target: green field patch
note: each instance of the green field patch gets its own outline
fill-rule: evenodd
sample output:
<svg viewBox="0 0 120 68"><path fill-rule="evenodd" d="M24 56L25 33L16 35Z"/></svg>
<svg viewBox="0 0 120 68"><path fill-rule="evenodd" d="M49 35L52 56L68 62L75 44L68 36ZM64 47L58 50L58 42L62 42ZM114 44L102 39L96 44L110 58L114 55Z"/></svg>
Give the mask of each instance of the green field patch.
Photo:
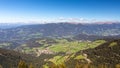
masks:
<svg viewBox="0 0 120 68"><path fill-rule="evenodd" d="M56 56L48 60L56 64L60 64L65 62L64 61L69 57L67 56Z"/></svg>
<svg viewBox="0 0 120 68"><path fill-rule="evenodd" d="M114 42L110 43L109 47L112 47L117 45L117 42Z"/></svg>
<svg viewBox="0 0 120 68"><path fill-rule="evenodd" d="M78 60L83 59L85 59L85 57L81 55L79 55L74 58L74 59Z"/></svg>

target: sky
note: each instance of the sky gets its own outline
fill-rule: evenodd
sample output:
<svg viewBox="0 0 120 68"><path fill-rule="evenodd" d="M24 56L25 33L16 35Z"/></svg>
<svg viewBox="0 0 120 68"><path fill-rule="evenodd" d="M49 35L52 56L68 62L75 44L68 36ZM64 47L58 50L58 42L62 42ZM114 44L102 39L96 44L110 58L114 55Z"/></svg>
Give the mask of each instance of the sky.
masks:
<svg viewBox="0 0 120 68"><path fill-rule="evenodd" d="M116 22L120 21L120 0L0 0L0 23L11 23L22 22L27 23L34 22L38 23L55 22L80 22L84 23L101 22Z"/></svg>

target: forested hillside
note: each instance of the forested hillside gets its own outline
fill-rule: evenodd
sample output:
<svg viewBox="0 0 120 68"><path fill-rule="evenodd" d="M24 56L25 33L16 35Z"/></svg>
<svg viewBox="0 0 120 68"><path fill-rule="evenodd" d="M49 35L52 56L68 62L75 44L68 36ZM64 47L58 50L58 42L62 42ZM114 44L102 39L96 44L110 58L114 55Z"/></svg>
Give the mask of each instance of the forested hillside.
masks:
<svg viewBox="0 0 120 68"><path fill-rule="evenodd" d="M25 68L32 68L30 67L37 68L103 68L119 68L120 58L120 33L120 25L119 23L109 24L81 24L61 23L51 23L49 24L37 24L27 25L11 28L4 29L0 29L0 65L4 68Z"/></svg>
<svg viewBox="0 0 120 68"><path fill-rule="evenodd" d="M30 56L30 55L27 55L22 53L18 53L19 52L11 51L11 50L4 50L4 49L0 49L0 60L1 62L0 62L1 66L3 66L3 68L9 68L9 67L16 68L17 66L18 68L23 68L24 66L26 66L26 68L30 68L31 66L35 68L39 68L40 67L40 68L59 68L60 67L60 68L119 68L120 66L119 63L120 63L119 59L120 60L120 54L119 53L120 53L119 47L120 48L120 40L119 39L111 40L105 42L105 41L103 42L99 40L99 41L96 41L92 43L91 41L91 43L92 45L90 45L90 42L89 42L89 46L92 46L92 47L88 47L87 49L86 47L79 47L79 48L81 48L81 49L78 50L78 51L72 52L71 53L69 52L69 53L67 53L68 51L65 51L63 52L63 51L58 51L56 53L48 54L47 53L41 53L41 55L40 56L37 56L38 57ZM75 44L71 44L72 46L76 46ZM94 47L92 46L94 44L94 45L97 45L97 46ZM97 45L98 43L101 43L101 44ZM85 46L85 44L80 46ZM67 45L64 45L64 46L67 46ZM28 43L27 45L29 45ZM85 50L84 48L86 48ZM8 63L9 61L10 63ZM78 43L81 44L81 43ZM58 46L58 45L55 45ZM78 48L78 45L77 48ZM56 47L53 47L56 48ZM74 48L74 47L71 47ZM86 43L87 43L87 42ZM62 46L62 45L61 45ZM88 46L88 45L87 45ZM30 46L31 47L31 46ZM64 48L63 48L64 49ZM83 48L83 49L82 48ZM57 49L58 50L58 49Z"/></svg>
<svg viewBox="0 0 120 68"><path fill-rule="evenodd" d="M75 36L79 34L94 35L103 36L118 35L120 34L120 26L119 28L120 24L119 23L107 24L79 24L63 23L52 23L48 24L42 24L26 25L14 28L6 29L0 29L0 40L9 41L7 40L17 41L24 40L24 41L30 39L33 38L48 37L71 37ZM22 41L20 41L22 42L24 42Z"/></svg>

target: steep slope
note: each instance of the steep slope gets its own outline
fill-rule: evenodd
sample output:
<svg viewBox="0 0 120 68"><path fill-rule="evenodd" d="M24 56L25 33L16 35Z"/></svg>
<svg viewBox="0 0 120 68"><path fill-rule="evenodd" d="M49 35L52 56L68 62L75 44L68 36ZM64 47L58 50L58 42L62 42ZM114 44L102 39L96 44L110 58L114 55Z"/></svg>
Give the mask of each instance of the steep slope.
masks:
<svg viewBox="0 0 120 68"><path fill-rule="evenodd" d="M87 48L89 49L84 49L79 51L75 53L69 54L62 54L62 53L59 55L57 55L57 54L48 60L49 61L48 65L45 65L49 67L50 65L50 68L52 63L54 67L55 64L55 66L63 64L64 65L68 68L74 68L78 66L81 66L77 68L83 68L81 67L86 68L103 68L101 67L105 68L103 67L108 68L119 68L120 60L120 39L115 39L117 40L109 40L105 42L94 48L91 48L89 47L89 46L96 45L94 44L87 46L88 47L90 48ZM118 67L114 67L116 66L118 65ZM78 48L80 48L79 46ZM85 66L87 67L84 67Z"/></svg>
<svg viewBox="0 0 120 68"><path fill-rule="evenodd" d="M93 62L91 63L98 64L103 64L101 63L108 64L116 64L120 63L120 39L115 40L109 41L93 49L84 50L83 53L88 55L88 58ZM81 52L76 53L78 54Z"/></svg>
<svg viewBox="0 0 120 68"><path fill-rule="evenodd" d="M20 60L23 60L30 63L33 58L32 56L23 54L10 50L0 49L0 65L4 66L2 67L4 68L8 68L13 67L14 68L15 67L16 68Z"/></svg>

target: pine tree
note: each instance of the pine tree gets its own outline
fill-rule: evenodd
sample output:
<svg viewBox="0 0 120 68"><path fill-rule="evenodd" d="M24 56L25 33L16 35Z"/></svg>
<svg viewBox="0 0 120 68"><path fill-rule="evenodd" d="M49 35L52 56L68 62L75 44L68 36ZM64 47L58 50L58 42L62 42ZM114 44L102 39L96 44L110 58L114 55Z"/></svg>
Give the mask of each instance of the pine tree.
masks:
<svg viewBox="0 0 120 68"><path fill-rule="evenodd" d="M63 62L61 65L60 63L58 67L61 68L66 68L66 66Z"/></svg>
<svg viewBox="0 0 120 68"><path fill-rule="evenodd" d="M116 68L120 68L120 64L116 64L115 67Z"/></svg>
<svg viewBox="0 0 120 68"><path fill-rule="evenodd" d="M29 67L30 68L34 68L34 65L33 67L32 62Z"/></svg>
<svg viewBox="0 0 120 68"><path fill-rule="evenodd" d="M23 61L21 59L18 65L18 68L28 68L27 64Z"/></svg>
<svg viewBox="0 0 120 68"><path fill-rule="evenodd" d="M0 67L1 68L3 68L1 64Z"/></svg>

